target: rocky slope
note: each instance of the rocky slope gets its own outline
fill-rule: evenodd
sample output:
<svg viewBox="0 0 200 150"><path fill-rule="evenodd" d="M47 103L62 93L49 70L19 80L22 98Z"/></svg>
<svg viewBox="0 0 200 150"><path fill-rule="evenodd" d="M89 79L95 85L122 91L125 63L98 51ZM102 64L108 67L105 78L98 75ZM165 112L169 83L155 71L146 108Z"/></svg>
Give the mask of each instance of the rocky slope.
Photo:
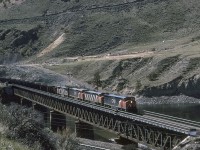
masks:
<svg viewBox="0 0 200 150"><path fill-rule="evenodd" d="M25 29L29 30L41 25L40 35L37 34L37 41L41 42L40 46L36 45L37 49L35 49L36 52L41 50L49 43L64 32L66 33L66 40L53 52L49 53L46 57L76 56L79 55L91 55L104 53L110 51L114 51L127 49L135 52L135 47L145 43L152 43L170 39L176 39L193 34L198 32L198 17L199 5L197 1L193 1L189 6L186 1L182 1L178 0L174 1L158 0L144 0L136 1L128 0L124 2L118 0L114 2L110 1L93 1L89 0L81 1L64 1L58 0L54 1L46 0L42 1L36 0L37 1L27 0L21 4L8 8L0 10L1 17L0 20L2 31L14 28L19 29L22 33ZM16 35L10 32L9 36L3 39L12 39L12 35ZM31 51L31 47L26 47L29 51ZM24 47L23 44L19 43L22 47ZM156 50L160 48L153 47ZM142 50L141 49L137 49L136 51Z"/></svg>
<svg viewBox="0 0 200 150"><path fill-rule="evenodd" d="M18 65L10 65L6 66L0 66L0 75L1 77L10 78L21 79L26 81L35 82L39 82L45 84L61 86L67 85L71 86L84 87L90 89L93 87L88 84L83 82L82 82L74 78L70 75L62 75L58 73L43 68L39 66L25 65L24 66Z"/></svg>
<svg viewBox="0 0 200 150"><path fill-rule="evenodd" d="M79 80L92 83L93 75L98 71L101 78L103 91L104 90L133 94L137 93L147 96L167 96L183 94L199 98L199 71L200 57L199 44L200 40L199 23L200 5L198 0L193 0L189 4L187 0L134 0L118 1L99 0L95 1L91 0L57 0L53 1L49 0L32 0L20 1L17 3L1 0L1 7L6 2L7 7L0 9L0 64L11 64L18 62L25 64L29 63L44 64L43 67L60 73L64 75L71 74ZM96 59L100 57L106 57L118 55L128 55L142 52L151 53L151 55L126 58ZM2 77L9 74L6 72L4 67L1 72ZM54 42L62 37L62 42ZM86 56L96 57L90 60Z"/></svg>
<svg viewBox="0 0 200 150"><path fill-rule="evenodd" d="M41 45L41 41L38 40L39 36L38 34L39 34L40 27L36 27L27 31L23 31L16 29L8 29L0 30L0 46L1 44L0 50L3 55L0 55L0 63L3 64L10 64L19 60L23 58L23 57L27 57L36 54L36 52L40 46Z"/></svg>

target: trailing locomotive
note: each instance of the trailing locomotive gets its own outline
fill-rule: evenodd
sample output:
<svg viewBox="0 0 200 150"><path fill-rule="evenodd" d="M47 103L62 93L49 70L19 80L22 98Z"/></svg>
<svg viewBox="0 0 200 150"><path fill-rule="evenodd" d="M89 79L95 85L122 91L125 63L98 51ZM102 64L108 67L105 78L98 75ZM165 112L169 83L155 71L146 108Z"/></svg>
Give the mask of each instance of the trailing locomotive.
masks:
<svg viewBox="0 0 200 150"><path fill-rule="evenodd" d="M93 91L85 89L70 87L64 86L66 87L56 86L48 86L40 83L26 82L21 80L11 79L0 78L0 81L5 82L5 81L11 84L16 84L25 86L33 88L47 92L58 94L63 97L70 97L81 100L86 101L107 107L114 108L112 109L120 110L137 113L137 109L136 102L134 97L124 96L117 95L106 93L101 92L97 91Z"/></svg>
<svg viewBox="0 0 200 150"><path fill-rule="evenodd" d="M107 107L113 108L115 109L127 111L137 113L137 111L136 102L134 97L130 97L117 95L107 93L103 93L98 91L92 91L85 89L74 88L64 87L59 87L56 93L64 97L66 96L69 97L77 98L77 99L90 102Z"/></svg>

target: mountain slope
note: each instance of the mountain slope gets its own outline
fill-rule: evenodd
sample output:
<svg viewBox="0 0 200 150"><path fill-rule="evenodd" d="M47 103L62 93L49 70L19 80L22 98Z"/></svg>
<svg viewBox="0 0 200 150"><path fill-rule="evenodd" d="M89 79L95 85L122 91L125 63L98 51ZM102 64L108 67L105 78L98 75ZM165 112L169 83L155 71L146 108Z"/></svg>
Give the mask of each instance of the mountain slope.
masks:
<svg viewBox="0 0 200 150"><path fill-rule="evenodd" d="M37 1L27 0L19 5L17 5L0 11L1 16L0 18L1 30L8 32L7 30L15 28L23 32L25 28L32 29L40 25L41 30L38 36L39 45L35 43L36 51L30 55L34 55L49 45L50 42L65 32L66 34L66 39L62 44L44 58L66 56L91 55L105 53L109 51L114 51L127 49L133 52L135 47L145 43L153 43L164 40L181 38L189 35L198 34L199 30L199 4L197 0L193 1L189 4L186 0L177 0L173 1L159 0L128 1L124 2L118 1L114 2L110 1L93 1L89 0L81 1L67 1L67 2L59 0L54 1L46 0L42 1L36 0ZM26 51L32 51L30 47L25 47Z"/></svg>
<svg viewBox="0 0 200 150"><path fill-rule="evenodd" d="M91 83L95 72L100 72L102 80L103 88L109 88L112 90L133 92L139 90L143 90L146 95L157 95L156 91L161 89L160 94L177 94L184 93L191 95L190 91L195 88L198 89L200 53L199 49L200 35L200 3L196 0L191 1L185 0L129 0L123 1L119 0L113 1L109 0L53 0L27 0L19 4L10 6L0 10L0 62L5 64L22 61L32 63L45 63L47 68L65 74L71 73L76 77L87 82ZM81 61L88 56L93 56L97 57L135 53L138 52L149 52L154 54L146 58L141 56L120 60L113 59L105 60L92 59L89 61ZM49 46L55 42L62 34L66 37L57 45L49 50ZM79 61L71 62L75 60Z"/></svg>

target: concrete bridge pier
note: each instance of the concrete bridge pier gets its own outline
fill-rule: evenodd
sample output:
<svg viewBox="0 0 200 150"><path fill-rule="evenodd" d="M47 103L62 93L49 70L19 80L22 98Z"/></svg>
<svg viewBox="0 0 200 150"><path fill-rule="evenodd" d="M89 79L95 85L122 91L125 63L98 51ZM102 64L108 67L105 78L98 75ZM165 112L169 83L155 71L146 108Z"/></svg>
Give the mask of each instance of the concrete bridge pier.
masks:
<svg viewBox="0 0 200 150"><path fill-rule="evenodd" d="M34 102L32 102L32 109L34 110L36 106L36 103Z"/></svg>
<svg viewBox="0 0 200 150"><path fill-rule="evenodd" d="M20 98L19 101L20 105L23 106L24 106L24 105L28 107L32 107L32 102L24 98Z"/></svg>
<svg viewBox="0 0 200 150"><path fill-rule="evenodd" d="M20 105L23 106L23 102L24 98L20 98Z"/></svg>
<svg viewBox="0 0 200 150"><path fill-rule="evenodd" d="M92 139L93 141L94 137L94 131L93 126L87 123L83 122L79 120L80 121L76 121L75 124L75 133L77 137L85 138L90 139Z"/></svg>
<svg viewBox="0 0 200 150"><path fill-rule="evenodd" d="M66 115L63 114L53 110L49 109L48 108L46 115L45 113L46 117L47 125L51 130L56 131L62 131L66 130Z"/></svg>
<svg viewBox="0 0 200 150"><path fill-rule="evenodd" d="M52 129L52 116L53 110L49 109L46 109L46 111L42 113L44 113L44 119L46 123L46 126L50 129Z"/></svg>

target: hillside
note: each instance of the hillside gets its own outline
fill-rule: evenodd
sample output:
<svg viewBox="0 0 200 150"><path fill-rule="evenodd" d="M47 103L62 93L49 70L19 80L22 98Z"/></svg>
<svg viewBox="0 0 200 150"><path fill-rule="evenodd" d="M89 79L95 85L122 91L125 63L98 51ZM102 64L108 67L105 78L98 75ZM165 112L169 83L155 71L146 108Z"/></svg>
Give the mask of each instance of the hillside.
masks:
<svg viewBox="0 0 200 150"><path fill-rule="evenodd" d="M183 0L117 0L113 1L109 0L43 0L34 0L12 1L0 0L0 64L11 64L17 62L24 64L30 63L43 64L43 67L60 73L64 75L71 73L74 77L91 84L93 76L96 72L100 73L103 89L127 93L141 92L148 96L173 95L177 95L181 93L191 96L199 97L198 91L199 87L199 75L200 53L199 47L200 35L200 3L196 0L191 1ZM131 55L137 53L147 53L147 55ZM117 55L121 56L121 58L111 57ZM125 57L121 55L128 55L132 57Z"/></svg>

